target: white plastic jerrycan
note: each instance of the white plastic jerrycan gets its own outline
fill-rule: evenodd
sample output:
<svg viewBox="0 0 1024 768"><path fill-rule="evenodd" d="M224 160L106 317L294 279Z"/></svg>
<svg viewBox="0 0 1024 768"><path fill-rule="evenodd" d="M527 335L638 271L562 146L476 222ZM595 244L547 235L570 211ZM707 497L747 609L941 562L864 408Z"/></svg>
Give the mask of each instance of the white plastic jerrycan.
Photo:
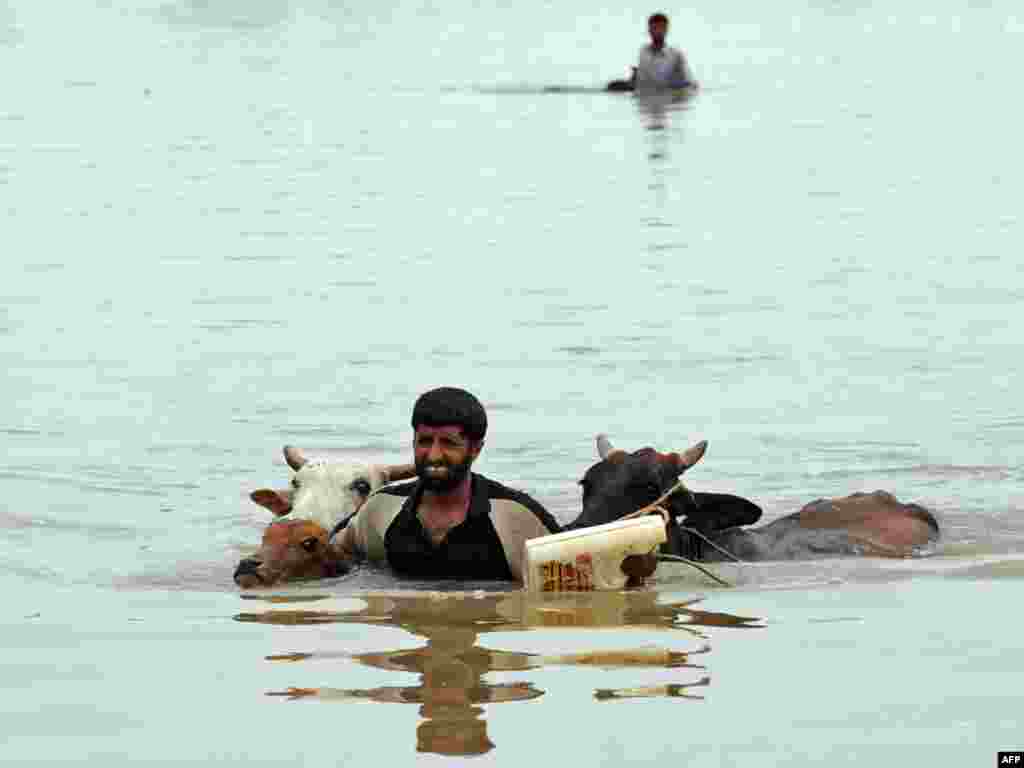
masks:
<svg viewBox="0 0 1024 768"><path fill-rule="evenodd" d="M628 577L620 568L627 555L641 555L649 553L667 540L664 519L659 515L646 515L641 517L530 539L525 542L526 588L534 592L617 590L625 587Z"/></svg>

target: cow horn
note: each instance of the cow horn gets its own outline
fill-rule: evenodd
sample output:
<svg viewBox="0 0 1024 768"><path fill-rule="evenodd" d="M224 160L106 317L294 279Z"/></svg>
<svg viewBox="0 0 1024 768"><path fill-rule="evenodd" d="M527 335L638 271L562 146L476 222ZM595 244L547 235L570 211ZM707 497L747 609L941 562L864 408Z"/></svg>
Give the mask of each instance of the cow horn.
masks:
<svg viewBox="0 0 1024 768"><path fill-rule="evenodd" d="M415 464L404 464L400 465L392 465L381 467L385 483L408 479L416 476L417 472Z"/></svg>
<svg viewBox="0 0 1024 768"><path fill-rule="evenodd" d="M598 455L603 460L609 460L613 461L619 459L625 455L625 451L613 447L607 435L603 433L596 435L596 442Z"/></svg>
<svg viewBox="0 0 1024 768"><path fill-rule="evenodd" d="M707 448L708 442L705 440L701 440L681 454L676 454L676 458L677 464L681 470L686 470L694 466L703 456Z"/></svg>
<svg viewBox="0 0 1024 768"><path fill-rule="evenodd" d="M285 445L283 451L286 461L292 470L298 471L305 465L308 459L303 454L299 448Z"/></svg>

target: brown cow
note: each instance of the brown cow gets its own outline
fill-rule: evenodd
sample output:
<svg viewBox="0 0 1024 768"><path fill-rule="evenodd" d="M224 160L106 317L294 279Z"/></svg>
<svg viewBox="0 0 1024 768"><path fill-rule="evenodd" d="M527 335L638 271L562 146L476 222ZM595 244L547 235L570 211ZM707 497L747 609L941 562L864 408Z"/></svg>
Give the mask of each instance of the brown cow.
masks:
<svg viewBox="0 0 1024 768"><path fill-rule="evenodd" d="M286 446L284 452L287 463L295 472L289 490L261 489L250 494L252 500L271 511L278 518L264 532L260 549L255 555L242 559L235 571L234 580L242 588L271 585L282 581L331 577L347 573L348 565L331 545L330 537L336 528L358 511L370 494L386 483L415 476L415 466L410 464L393 466L357 463L310 461L297 448Z"/></svg>

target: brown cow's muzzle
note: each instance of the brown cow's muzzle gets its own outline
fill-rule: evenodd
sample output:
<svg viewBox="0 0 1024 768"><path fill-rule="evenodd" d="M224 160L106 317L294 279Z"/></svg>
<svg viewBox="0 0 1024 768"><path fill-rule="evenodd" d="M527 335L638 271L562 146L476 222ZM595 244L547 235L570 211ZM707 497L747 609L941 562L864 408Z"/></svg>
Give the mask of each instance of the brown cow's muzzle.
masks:
<svg viewBox="0 0 1024 768"><path fill-rule="evenodd" d="M234 575L234 580L237 585L244 589L248 589L260 586L268 586L267 581L261 573L260 570L262 563L261 559L249 557L241 560L235 570Z"/></svg>

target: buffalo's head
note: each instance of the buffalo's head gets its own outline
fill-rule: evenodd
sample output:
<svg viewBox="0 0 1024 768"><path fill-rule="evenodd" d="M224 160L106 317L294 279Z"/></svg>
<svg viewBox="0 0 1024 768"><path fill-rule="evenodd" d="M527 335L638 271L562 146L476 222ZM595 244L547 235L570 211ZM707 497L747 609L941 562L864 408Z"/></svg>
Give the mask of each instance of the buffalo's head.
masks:
<svg viewBox="0 0 1024 768"><path fill-rule="evenodd" d="M358 511L370 495L387 482L413 477L416 473L413 464L394 466L371 464L310 461L297 448L286 446L284 452L287 463L295 472L289 489L258 489L249 495L253 501L271 511L277 519L264 532L260 548L255 554L242 560L236 568L233 580L242 588L268 586L290 580L323 578L343 574L348 568L328 539L335 528Z"/></svg>
<svg viewBox="0 0 1024 768"><path fill-rule="evenodd" d="M601 460L588 469L580 482L583 492L583 512L570 527L582 527L612 522L655 502L675 487L681 475L701 460L707 448L707 441L700 441L684 452L663 453L649 447L630 453L613 447L607 436L597 435L597 450ZM726 494L692 493L683 486L659 503L669 513L670 521L667 527L667 541L662 547L663 551L686 555L694 550L685 543L677 522L707 533L736 525L750 525L760 517L761 509L747 499Z"/></svg>
<svg viewBox="0 0 1024 768"><path fill-rule="evenodd" d="M701 441L682 453L661 453L649 447L630 453L612 446L607 436L602 434L597 436L597 450L601 460L588 469L580 482L583 493L583 512L577 523L588 526L613 522L656 501L675 486L680 475L699 461L706 451L707 441ZM680 491L668 497L663 505L673 518L684 516L692 502L687 491Z"/></svg>

